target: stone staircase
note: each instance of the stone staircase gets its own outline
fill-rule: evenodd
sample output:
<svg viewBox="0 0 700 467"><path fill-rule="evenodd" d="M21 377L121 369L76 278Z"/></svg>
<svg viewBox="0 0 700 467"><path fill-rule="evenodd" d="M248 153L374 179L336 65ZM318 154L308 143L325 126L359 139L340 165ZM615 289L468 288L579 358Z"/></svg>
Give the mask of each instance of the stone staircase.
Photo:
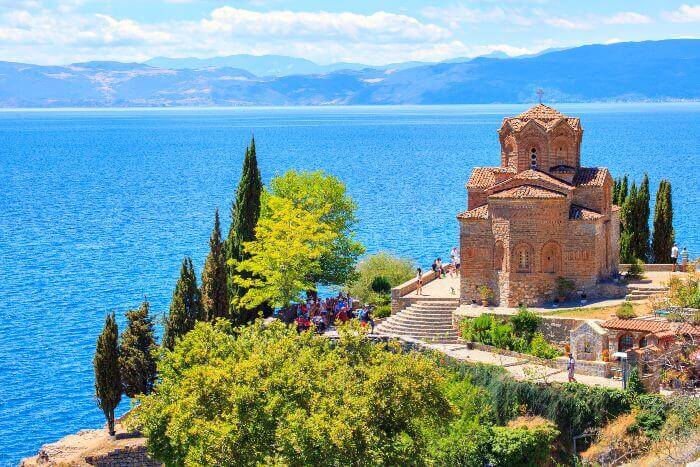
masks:
<svg viewBox="0 0 700 467"><path fill-rule="evenodd" d="M652 283L650 280L639 280L638 281L630 282L627 286L628 293L624 299L632 301L646 300L654 296L668 291L668 287Z"/></svg>
<svg viewBox="0 0 700 467"><path fill-rule="evenodd" d="M414 301L411 305L381 322L374 331L379 334L407 336L430 342L450 343L457 341L457 330L452 327L452 314L459 306L459 300L455 298L437 298L433 299L427 298Z"/></svg>

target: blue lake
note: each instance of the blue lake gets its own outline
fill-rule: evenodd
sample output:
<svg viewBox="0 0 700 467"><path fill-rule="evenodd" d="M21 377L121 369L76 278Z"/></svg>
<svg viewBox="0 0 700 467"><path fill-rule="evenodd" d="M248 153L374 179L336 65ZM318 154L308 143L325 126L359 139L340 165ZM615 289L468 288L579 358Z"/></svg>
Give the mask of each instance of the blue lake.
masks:
<svg viewBox="0 0 700 467"><path fill-rule="evenodd" d="M427 264L437 255L446 256L457 240L456 214L466 208L465 184L473 166L499 164L499 148L496 131L503 117L520 113L526 106L491 105L487 106L208 109L56 111L0 111L0 460L0 464L16 464L22 457L34 454L41 445L78 430L103 426L104 419L93 398L92 358L95 342L107 312L116 310L122 325L124 311L139 304L145 294L159 313L166 310L182 258L191 254L200 273L216 208L220 208L226 230L229 220L229 207L240 172L244 149L254 131L264 181L289 169L322 169L341 178L358 204L360 222L356 233L370 252L386 249ZM660 178L670 178L673 187L676 233L679 246L687 246L693 258L700 252L700 238L697 205L700 200L700 104L643 104L635 105L562 105L557 108L583 120L582 164L609 167L615 176L626 172L640 180L644 171L649 172L654 196ZM129 408L126 400L119 411Z"/></svg>

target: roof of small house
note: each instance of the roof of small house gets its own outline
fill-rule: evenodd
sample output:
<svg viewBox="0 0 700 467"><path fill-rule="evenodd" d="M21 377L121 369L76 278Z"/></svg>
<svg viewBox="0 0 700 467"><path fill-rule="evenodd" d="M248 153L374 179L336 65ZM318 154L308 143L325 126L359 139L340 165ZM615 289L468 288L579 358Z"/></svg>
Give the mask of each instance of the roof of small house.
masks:
<svg viewBox="0 0 700 467"><path fill-rule="evenodd" d="M565 198L565 195L559 192L536 186L527 184L528 185L522 185L512 188L503 190L490 195L489 198L508 199L548 199Z"/></svg>
<svg viewBox="0 0 700 467"><path fill-rule="evenodd" d="M477 167L474 168L467 184L467 188L488 188L496 184L496 173L510 173L515 174L516 170L510 167Z"/></svg>
<svg viewBox="0 0 700 467"><path fill-rule="evenodd" d="M570 208L569 219L574 220L594 220L602 218L602 214L596 212L592 210L585 208L581 206L572 204Z"/></svg>
<svg viewBox="0 0 700 467"><path fill-rule="evenodd" d="M696 326L683 322L672 322L662 318L653 318L643 317L641 318L626 319L614 318L606 321L601 324L603 328L628 331L654 333L657 337L662 333L672 332L675 335L700 335L700 326Z"/></svg>
<svg viewBox="0 0 700 467"><path fill-rule="evenodd" d="M470 210L466 211L462 213L458 214L457 218L464 219L488 219L488 205L483 205Z"/></svg>

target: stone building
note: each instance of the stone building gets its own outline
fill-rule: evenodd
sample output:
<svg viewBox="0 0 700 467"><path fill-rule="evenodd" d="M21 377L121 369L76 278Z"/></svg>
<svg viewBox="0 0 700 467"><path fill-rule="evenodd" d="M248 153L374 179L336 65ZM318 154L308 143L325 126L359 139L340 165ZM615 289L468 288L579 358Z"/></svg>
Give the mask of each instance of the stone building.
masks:
<svg viewBox="0 0 700 467"><path fill-rule="evenodd" d="M479 300L479 286L486 285L494 291L494 302L503 306L534 305L553 299L556 278L563 276L574 281L578 290L584 290L593 296L597 284L617 272L619 259L619 208L611 203L613 181L607 169L581 167L580 154L583 131L579 119L569 117L546 105L540 104L517 116L505 118L498 133L501 149L501 163L497 167L475 167L466 186L468 191L468 210L459 214L461 258L461 301Z"/></svg>

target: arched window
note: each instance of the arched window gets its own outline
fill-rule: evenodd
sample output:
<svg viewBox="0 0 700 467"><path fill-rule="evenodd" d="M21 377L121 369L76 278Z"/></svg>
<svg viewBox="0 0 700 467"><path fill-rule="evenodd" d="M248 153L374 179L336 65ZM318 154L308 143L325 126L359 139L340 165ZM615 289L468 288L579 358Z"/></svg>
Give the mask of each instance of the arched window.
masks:
<svg viewBox="0 0 700 467"><path fill-rule="evenodd" d="M537 148L533 147L532 147L530 153L530 159L531 157L530 165L531 163L531 168L536 169L538 165L537 164Z"/></svg>
<svg viewBox="0 0 700 467"><path fill-rule="evenodd" d="M515 263L515 268L516 272L521 273L530 273L532 270L532 252L530 247L526 245L522 245L516 248L514 257Z"/></svg>
<svg viewBox="0 0 700 467"><path fill-rule="evenodd" d="M632 336L629 334L625 334L621 336L620 337L618 343L618 351L622 352L626 352L627 350L632 349L634 345L634 341Z"/></svg>
<svg viewBox="0 0 700 467"><path fill-rule="evenodd" d="M561 254L560 250L559 245L553 242L550 242L545 245L542 250L541 257L541 268L542 272L547 273L555 273L559 272L560 266L560 262Z"/></svg>
<svg viewBox="0 0 700 467"><path fill-rule="evenodd" d="M500 241L496 241L494 248L494 270L500 270L505 269L504 264L504 249L503 242L499 240Z"/></svg>

